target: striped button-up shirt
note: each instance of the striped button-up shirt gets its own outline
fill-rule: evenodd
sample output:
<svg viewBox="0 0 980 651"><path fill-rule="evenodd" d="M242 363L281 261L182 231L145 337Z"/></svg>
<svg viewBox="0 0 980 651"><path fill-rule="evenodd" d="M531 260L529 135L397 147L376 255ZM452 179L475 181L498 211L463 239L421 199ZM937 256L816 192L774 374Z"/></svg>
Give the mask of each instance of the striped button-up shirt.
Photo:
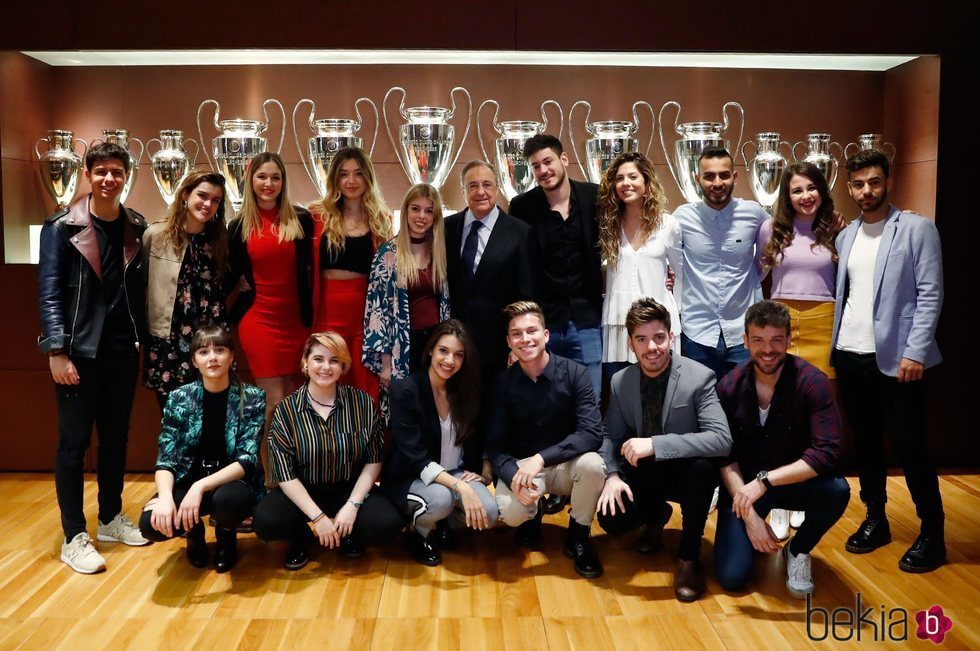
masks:
<svg viewBox="0 0 980 651"><path fill-rule="evenodd" d="M338 384L334 408L325 420L312 408L305 385L283 400L275 409L269 439L270 460L273 480L278 483L298 478L306 485L333 484L347 481L358 476L365 464L382 462L383 457L383 425L371 398L361 390Z"/></svg>

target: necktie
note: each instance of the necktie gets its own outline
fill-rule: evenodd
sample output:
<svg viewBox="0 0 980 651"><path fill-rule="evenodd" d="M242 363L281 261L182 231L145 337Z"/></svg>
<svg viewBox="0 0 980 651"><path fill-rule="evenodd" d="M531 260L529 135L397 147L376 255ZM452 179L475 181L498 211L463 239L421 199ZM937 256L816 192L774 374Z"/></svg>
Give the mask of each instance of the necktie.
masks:
<svg viewBox="0 0 980 651"><path fill-rule="evenodd" d="M476 269L476 255L478 247L478 235L479 229L483 226L482 222L478 220L474 220L471 225L471 228L464 243L461 256L462 262L467 279L470 280L474 277Z"/></svg>

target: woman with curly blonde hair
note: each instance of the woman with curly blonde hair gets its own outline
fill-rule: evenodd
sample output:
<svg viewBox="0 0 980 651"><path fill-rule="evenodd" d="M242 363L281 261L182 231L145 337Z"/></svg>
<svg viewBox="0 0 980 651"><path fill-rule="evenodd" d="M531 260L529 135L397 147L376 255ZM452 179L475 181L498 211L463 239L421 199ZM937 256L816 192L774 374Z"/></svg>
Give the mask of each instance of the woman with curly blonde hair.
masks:
<svg viewBox="0 0 980 651"><path fill-rule="evenodd" d="M363 324L369 275L373 259L378 247L392 237L392 215L381 194L374 168L366 153L358 148L346 148L339 151L331 162L328 173L326 197L310 206L316 218L316 240L315 252L317 275L316 306L313 331L337 331L348 343L353 360L344 381L367 392L377 404L379 397L379 378L362 364Z"/></svg>
<svg viewBox="0 0 980 651"><path fill-rule="evenodd" d="M639 152L627 152L617 157L606 171L600 184L598 199L599 245L606 267L605 293L602 316L604 373L609 376L637 360L630 348L625 323L626 315L633 301L642 297L653 297L668 308L675 337L675 352L679 353L680 320L674 294L680 295L683 279L683 256L681 248L681 231L678 222L667 212L665 194L650 160ZM667 290L668 266L675 276L673 293Z"/></svg>

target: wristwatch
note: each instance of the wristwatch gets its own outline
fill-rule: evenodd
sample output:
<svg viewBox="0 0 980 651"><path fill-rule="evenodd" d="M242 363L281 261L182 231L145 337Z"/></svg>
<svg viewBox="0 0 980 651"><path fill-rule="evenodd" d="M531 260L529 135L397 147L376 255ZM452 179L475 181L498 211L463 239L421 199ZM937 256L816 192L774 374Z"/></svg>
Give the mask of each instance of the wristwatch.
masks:
<svg viewBox="0 0 980 651"><path fill-rule="evenodd" d="M772 488L772 485L768 477L768 470L763 470L757 473L756 478L767 490Z"/></svg>

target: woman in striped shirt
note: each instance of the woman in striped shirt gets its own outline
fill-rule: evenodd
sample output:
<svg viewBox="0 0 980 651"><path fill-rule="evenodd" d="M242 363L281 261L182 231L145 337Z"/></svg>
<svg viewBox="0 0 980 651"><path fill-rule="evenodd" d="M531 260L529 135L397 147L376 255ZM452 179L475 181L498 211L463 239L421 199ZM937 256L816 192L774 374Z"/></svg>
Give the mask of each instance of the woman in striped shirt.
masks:
<svg viewBox="0 0 980 651"><path fill-rule="evenodd" d="M262 541L289 539L291 543L285 562L286 569L298 570L309 561L309 549L314 540L351 558L363 555L363 544L393 536L401 527L400 515L386 499L370 492L380 473L383 454L383 426L373 400L363 390L337 383L351 365L350 352L343 338L333 331L310 335L302 353L302 371L308 378L306 384L285 398L275 409L269 440L271 477L279 485L255 508L254 529ZM312 534L307 522L313 525Z"/></svg>

